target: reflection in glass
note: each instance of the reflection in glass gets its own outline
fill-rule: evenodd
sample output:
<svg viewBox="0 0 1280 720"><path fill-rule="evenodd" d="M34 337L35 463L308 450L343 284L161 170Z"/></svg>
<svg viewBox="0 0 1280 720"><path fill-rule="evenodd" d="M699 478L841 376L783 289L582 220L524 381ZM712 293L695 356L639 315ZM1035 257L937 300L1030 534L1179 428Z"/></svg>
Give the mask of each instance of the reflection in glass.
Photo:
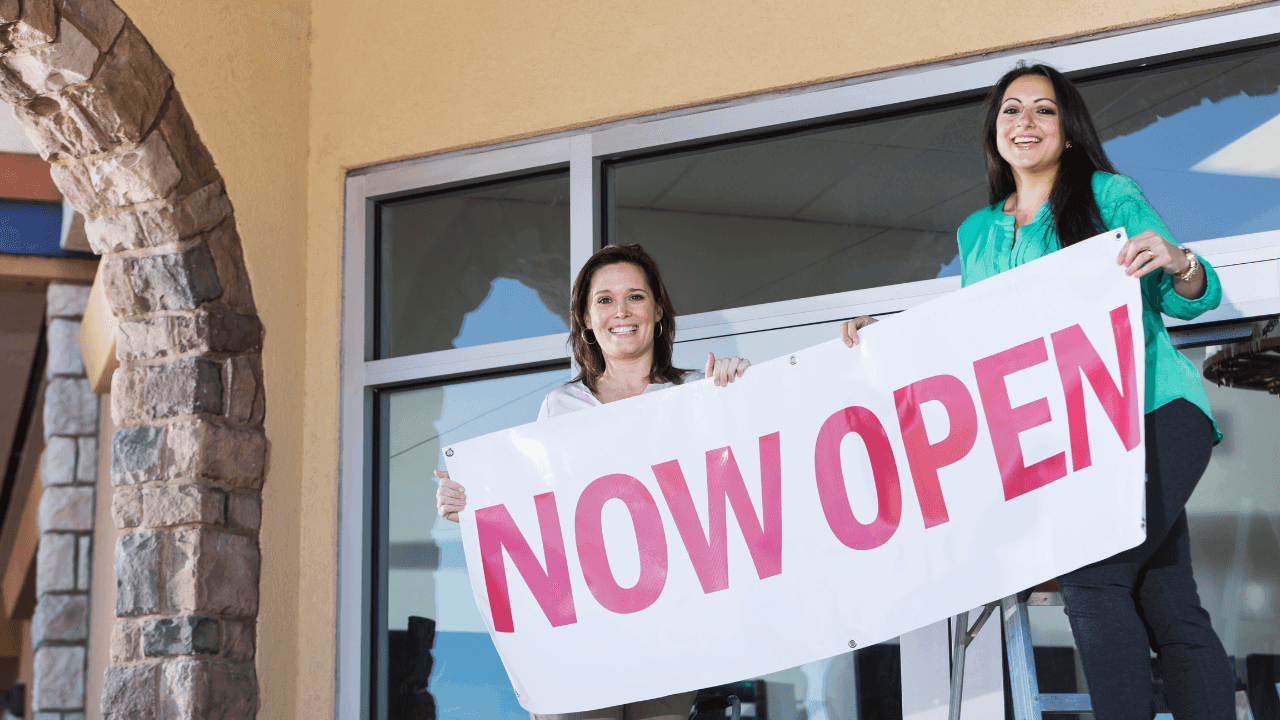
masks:
<svg viewBox="0 0 1280 720"><path fill-rule="evenodd" d="M610 217L610 242L643 244L661 265L678 312L690 314L959 274L954 232L967 215L988 203L981 150L978 102L969 104L853 125L611 164L614 203ZM1081 88L1107 150L1118 169L1138 182L1179 243L1280 228L1280 50L1269 49L1082 83Z"/></svg>
<svg viewBox="0 0 1280 720"><path fill-rule="evenodd" d="M378 204L378 356L386 358L565 332L569 290L569 185L567 171Z"/></svg>
<svg viewBox="0 0 1280 720"><path fill-rule="evenodd" d="M1234 656L1242 678L1250 656L1280 658L1280 482L1280 457L1275 440L1276 428L1280 426L1280 404L1275 396L1262 392L1221 387L1205 381L1205 388L1216 421L1225 438L1214 450L1210 464L1186 507L1191 539L1191 554L1199 595L1229 656ZM1213 350L1197 349L1185 352L1199 368Z"/></svg>
<svg viewBox="0 0 1280 720"><path fill-rule="evenodd" d="M678 312L689 314L960 274L953 231L968 213L985 203L983 167L974 134L978 113L976 104L930 113L679 155L619 163L613 166L614 210L610 242L643 244L658 261Z"/></svg>
<svg viewBox="0 0 1280 720"><path fill-rule="evenodd" d="M1082 90L1107 151L1119 171L1135 179L1178 241L1185 242L1280 229L1280 121L1280 49L1269 49L1089 84Z"/></svg>
<svg viewBox="0 0 1280 720"><path fill-rule="evenodd" d="M382 437L380 490L385 574L377 581L383 589L384 675L381 681L390 718L413 717L414 703L428 702L413 684L416 671L442 717L526 720L529 715L521 709L472 596L458 524L440 519L435 512L436 480L431 471L445 468L442 448L459 441L535 421L541 401L551 389L569 380L568 368L438 386L390 392L380 397ZM415 636L425 624L435 628L428 671L421 652L415 652Z"/></svg>

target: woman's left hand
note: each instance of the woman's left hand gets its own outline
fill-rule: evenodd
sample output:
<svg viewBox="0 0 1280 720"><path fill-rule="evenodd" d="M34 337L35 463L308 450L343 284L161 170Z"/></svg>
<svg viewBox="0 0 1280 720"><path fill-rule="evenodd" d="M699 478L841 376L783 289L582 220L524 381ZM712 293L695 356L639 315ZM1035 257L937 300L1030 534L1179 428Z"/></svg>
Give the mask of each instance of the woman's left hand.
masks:
<svg viewBox="0 0 1280 720"><path fill-rule="evenodd" d="M704 373L706 377L713 378L715 386L726 386L737 378L742 376L751 363L745 358L735 357L717 360L713 353L709 353Z"/></svg>
<svg viewBox="0 0 1280 720"><path fill-rule="evenodd" d="M1168 274L1175 275L1185 272L1189 266L1189 262L1182 250L1152 230L1147 230L1137 236L1129 239L1117 257L1117 264L1126 266L1126 275L1140 278L1158 269L1162 269Z"/></svg>

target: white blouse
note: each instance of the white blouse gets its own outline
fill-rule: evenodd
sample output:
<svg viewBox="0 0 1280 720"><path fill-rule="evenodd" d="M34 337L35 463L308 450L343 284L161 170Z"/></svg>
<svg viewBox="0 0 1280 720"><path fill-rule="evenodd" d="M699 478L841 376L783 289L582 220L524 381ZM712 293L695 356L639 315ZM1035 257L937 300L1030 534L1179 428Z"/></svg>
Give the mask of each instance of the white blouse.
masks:
<svg viewBox="0 0 1280 720"><path fill-rule="evenodd" d="M548 418L602 405L582 381L567 384L554 389L544 398L537 419L539 421ZM700 371L693 370L685 372L681 384L703 380L706 376ZM642 394L658 391L673 387L675 383L648 384Z"/></svg>

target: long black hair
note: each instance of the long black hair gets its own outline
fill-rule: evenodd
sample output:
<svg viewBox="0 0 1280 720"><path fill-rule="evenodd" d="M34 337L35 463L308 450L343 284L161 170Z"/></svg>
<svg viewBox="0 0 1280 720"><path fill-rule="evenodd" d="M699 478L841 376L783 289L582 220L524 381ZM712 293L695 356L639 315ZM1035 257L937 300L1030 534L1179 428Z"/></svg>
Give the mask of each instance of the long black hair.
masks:
<svg viewBox="0 0 1280 720"><path fill-rule="evenodd" d="M1053 187L1048 200L1055 228L1062 248L1106 231L1092 189L1092 176L1095 171L1116 172L1101 144L1084 100L1072 82L1056 69L1042 64L1027 65L1020 63L999 80L986 97L983 115L984 152L987 168L989 203L994 204L1005 200L1017 189L1011 167L998 152L996 126L1005 92L1015 80L1028 75L1037 75L1047 78L1053 86L1065 145Z"/></svg>
<svg viewBox="0 0 1280 720"><path fill-rule="evenodd" d="M572 288L569 343L580 373L572 382L581 381L592 391L596 392L598 381L606 369L605 360L598 344L594 339L588 341L588 335L595 336L586 323L592 278L599 269L621 263L634 265L644 272L649 289L662 315L656 324L652 365L649 377L652 382L681 384L685 371L672 366L676 313L655 261L639 244L607 246L590 257L579 272Z"/></svg>

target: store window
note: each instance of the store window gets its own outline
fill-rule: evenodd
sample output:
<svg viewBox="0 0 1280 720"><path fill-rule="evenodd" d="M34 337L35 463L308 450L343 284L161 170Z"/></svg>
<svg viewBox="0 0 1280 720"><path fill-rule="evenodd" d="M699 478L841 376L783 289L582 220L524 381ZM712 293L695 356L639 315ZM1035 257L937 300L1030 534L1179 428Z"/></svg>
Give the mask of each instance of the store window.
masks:
<svg viewBox="0 0 1280 720"><path fill-rule="evenodd" d="M388 358L566 332L569 287L568 172L545 174L379 203L377 209L377 357Z"/></svg>
<svg viewBox="0 0 1280 720"><path fill-rule="evenodd" d="M431 717L422 713L427 703L435 706L438 716L525 720L472 595L458 524L439 517L435 511L436 470L445 470L443 446L534 420L545 393L569 380L568 368L562 368L380 393L377 403L381 442L377 450L379 512L384 529L376 587L384 592L379 603L378 637L389 718Z"/></svg>

